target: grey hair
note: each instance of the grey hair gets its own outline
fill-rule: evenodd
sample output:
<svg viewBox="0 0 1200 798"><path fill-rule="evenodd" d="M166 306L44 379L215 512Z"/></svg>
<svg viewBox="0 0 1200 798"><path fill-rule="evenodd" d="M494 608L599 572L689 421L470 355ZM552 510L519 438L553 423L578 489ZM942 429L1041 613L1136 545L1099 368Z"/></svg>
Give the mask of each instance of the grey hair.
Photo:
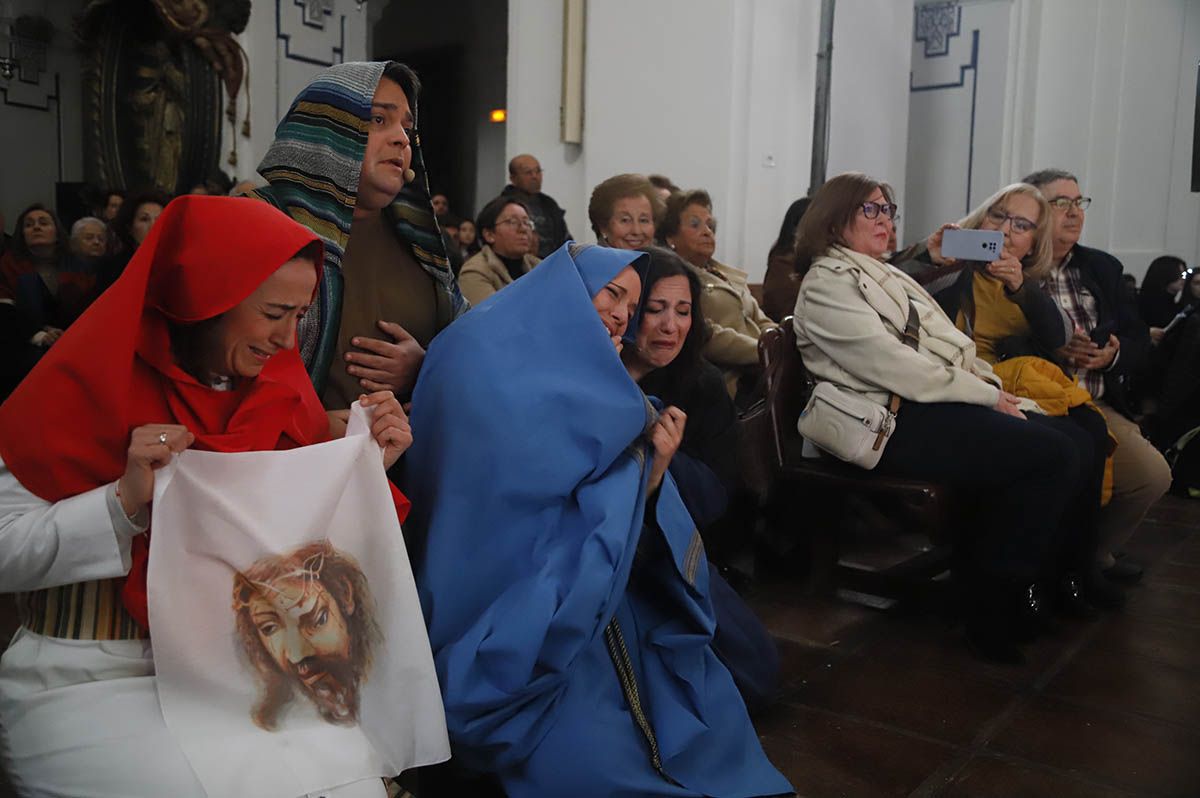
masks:
<svg viewBox="0 0 1200 798"><path fill-rule="evenodd" d="M96 217L88 216L80 219L73 224L71 228L69 238L74 239L78 236L86 225L91 224L96 224L103 228L107 228L107 224L102 220Z"/></svg>
<svg viewBox="0 0 1200 798"><path fill-rule="evenodd" d="M958 222L961 228L978 230L991 208L1004 202L1011 196L1026 196L1038 203L1039 217L1034 234L1034 240L1030 250L1022 261L1022 269L1026 278L1038 281L1042 280L1051 270L1052 262L1052 226L1050 208L1046 199L1034 185L1025 183L1017 183L1004 187L995 193Z"/></svg>
<svg viewBox="0 0 1200 798"><path fill-rule="evenodd" d="M1054 168L1048 168L1033 172L1022 179L1020 182L1032 185L1040 189L1053 182L1060 180L1068 180L1079 183L1078 178L1073 174L1065 170Z"/></svg>

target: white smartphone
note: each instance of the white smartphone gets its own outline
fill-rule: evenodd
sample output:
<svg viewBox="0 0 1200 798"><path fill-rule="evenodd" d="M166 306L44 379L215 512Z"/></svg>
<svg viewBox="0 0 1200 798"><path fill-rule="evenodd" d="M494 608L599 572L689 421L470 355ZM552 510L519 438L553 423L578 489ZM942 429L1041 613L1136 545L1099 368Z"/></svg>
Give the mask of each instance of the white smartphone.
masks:
<svg viewBox="0 0 1200 798"><path fill-rule="evenodd" d="M1004 232L966 229L946 229L943 234L941 250L943 257L956 259L989 263L996 260L1000 257L1004 242Z"/></svg>

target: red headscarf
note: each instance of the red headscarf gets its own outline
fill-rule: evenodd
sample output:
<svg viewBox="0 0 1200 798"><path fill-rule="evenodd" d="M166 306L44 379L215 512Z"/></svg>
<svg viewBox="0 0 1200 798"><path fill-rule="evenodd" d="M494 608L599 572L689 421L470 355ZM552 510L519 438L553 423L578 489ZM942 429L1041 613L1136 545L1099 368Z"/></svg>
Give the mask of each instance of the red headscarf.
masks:
<svg viewBox="0 0 1200 798"><path fill-rule="evenodd" d="M168 322L186 323L212 318L233 308L304 247L319 240L312 232L264 202L239 198L188 196L171 201L120 277L59 339L0 409L0 457L25 488L51 503L114 481L124 473L130 432L149 422L184 424L195 436L194 448L225 452L288 449L329 439L328 420L296 350L280 351L266 363L259 377L231 391L215 391L179 368L171 354ZM145 581L148 558L148 534L134 539L133 564L124 589L124 605L136 621L148 628ZM319 274L322 255L313 263Z"/></svg>

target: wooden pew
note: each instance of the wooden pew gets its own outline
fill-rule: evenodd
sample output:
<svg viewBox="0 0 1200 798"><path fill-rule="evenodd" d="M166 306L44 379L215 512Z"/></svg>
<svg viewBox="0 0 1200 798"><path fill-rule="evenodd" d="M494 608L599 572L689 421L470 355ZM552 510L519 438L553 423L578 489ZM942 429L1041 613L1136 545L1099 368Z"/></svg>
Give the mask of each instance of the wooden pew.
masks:
<svg viewBox="0 0 1200 798"><path fill-rule="evenodd" d="M759 354L766 384L766 409L769 425L767 460L773 477L767 500L769 523L804 536L809 552L811 591L825 594L840 588L899 600L929 592L931 578L948 569L954 528L963 515L960 500L948 486L876 474L823 455L819 460L801 457L803 441L795 426L811 390L810 380L796 346L795 332L789 315L778 328L766 331L759 340ZM846 520L846 498L853 495L883 509L889 520L907 531L921 533L931 543L918 555L884 570L869 569L842 559L841 532Z"/></svg>

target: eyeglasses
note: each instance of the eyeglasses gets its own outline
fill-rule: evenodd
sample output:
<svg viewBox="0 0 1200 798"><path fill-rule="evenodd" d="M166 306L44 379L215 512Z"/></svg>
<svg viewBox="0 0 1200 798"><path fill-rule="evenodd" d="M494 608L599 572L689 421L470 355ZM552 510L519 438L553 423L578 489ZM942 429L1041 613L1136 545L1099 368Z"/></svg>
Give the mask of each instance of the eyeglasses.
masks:
<svg viewBox="0 0 1200 798"><path fill-rule="evenodd" d="M1049 201L1049 205L1056 210L1061 211L1066 211L1073 206L1079 210L1086 210L1092 201L1092 198L1088 197L1069 198L1065 197L1059 197Z"/></svg>
<svg viewBox="0 0 1200 798"><path fill-rule="evenodd" d="M506 225L510 225L519 228L523 228L529 231L533 231L535 227L534 223L528 219L520 219L513 217L512 217L496 221L495 226Z"/></svg>
<svg viewBox="0 0 1200 798"><path fill-rule="evenodd" d="M878 203L869 201L860 204L864 215L867 219L874 219L878 217L880 213L893 221L899 220L898 205L893 203Z"/></svg>
<svg viewBox="0 0 1200 798"><path fill-rule="evenodd" d="M1037 227L1036 223L1024 217L1015 215L1007 214L1005 211L995 208L988 210L986 216L998 228L1002 228L1005 222L1010 222L1012 232L1024 234L1034 231Z"/></svg>
<svg viewBox="0 0 1200 798"><path fill-rule="evenodd" d="M692 216L685 223L687 227L694 230L698 230L702 227L707 227L714 235L717 230L717 220L711 217L705 221L699 217Z"/></svg>

